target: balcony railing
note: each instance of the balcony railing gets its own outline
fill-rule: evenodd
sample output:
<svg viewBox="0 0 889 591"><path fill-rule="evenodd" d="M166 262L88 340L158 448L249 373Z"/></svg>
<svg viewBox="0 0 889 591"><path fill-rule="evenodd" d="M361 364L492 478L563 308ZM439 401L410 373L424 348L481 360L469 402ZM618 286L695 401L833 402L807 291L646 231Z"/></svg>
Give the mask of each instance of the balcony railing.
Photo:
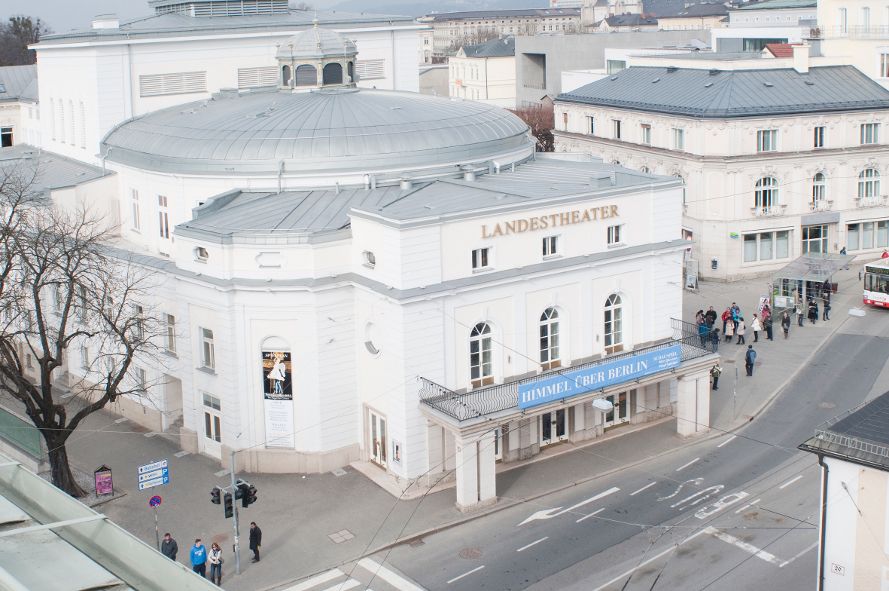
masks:
<svg viewBox="0 0 889 591"><path fill-rule="evenodd" d="M472 419L507 410L518 409L518 391L519 385L544 379L571 371L593 368L603 364L630 358L637 354L664 349L679 344L681 348L681 360L685 361L711 354L711 350L702 346L702 340L696 325L676 319L672 319L673 337L657 344L622 353L610 355L588 362L544 372L534 376L501 384L476 389L463 393L455 392L421 376L420 399L421 403L459 421Z"/></svg>
<svg viewBox="0 0 889 591"><path fill-rule="evenodd" d="M809 205L811 211L816 212L823 211L827 211L831 210L833 201L831 200L819 199L810 203Z"/></svg>
<svg viewBox="0 0 889 591"><path fill-rule="evenodd" d="M832 37L867 39L884 39L889 38L889 26L850 26L846 27L836 26L828 30L821 30L820 32L825 33Z"/></svg>
<svg viewBox="0 0 889 591"><path fill-rule="evenodd" d="M885 195L878 196L858 197L857 200L858 207L865 208L873 207L877 207L885 205L887 201L887 196Z"/></svg>
<svg viewBox="0 0 889 591"><path fill-rule="evenodd" d="M751 208L752 215L756 217L764 217L779 216L784 214L786 208L786 204L777 204L777 205L754 207Z"/></svg>

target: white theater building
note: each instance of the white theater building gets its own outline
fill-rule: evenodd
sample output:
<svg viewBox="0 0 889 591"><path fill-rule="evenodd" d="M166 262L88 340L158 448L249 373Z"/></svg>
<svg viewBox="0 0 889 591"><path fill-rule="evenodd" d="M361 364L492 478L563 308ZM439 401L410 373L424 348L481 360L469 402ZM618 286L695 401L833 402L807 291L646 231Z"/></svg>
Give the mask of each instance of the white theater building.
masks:
<svg viewBox="0 0 889 591"><path fill-rule="evenodd" d="M528 459L550 444L591 439L624 425L678 416L677 430L684 436L707 430L709 421L709 368L714 358L680 322L683 242L680 237L682 186L676 179L639 173L586 158L535 158L533 139L523 121L497 106L395 91L357 88L348 75L360 61L354 44L332 31L314 27L278 44L275 87L214 93L212 97L139 115L114 127L101 142L101 159L119 186L110 209L121 212L119 246L158 274L155 307L166 324L164 360L141 362L134 374L148 386L147 398L123 400L114 410L155 430L178 429L183 448L226 460L233 450L239 471L320 472L358 462L402 488L413 482L429 485L454 471L458 504L464 508L496 500L495 463ZM614 403L607 413L591 406L596 398ZM79 364L69 360L68 372L78 376Z"/></svg>

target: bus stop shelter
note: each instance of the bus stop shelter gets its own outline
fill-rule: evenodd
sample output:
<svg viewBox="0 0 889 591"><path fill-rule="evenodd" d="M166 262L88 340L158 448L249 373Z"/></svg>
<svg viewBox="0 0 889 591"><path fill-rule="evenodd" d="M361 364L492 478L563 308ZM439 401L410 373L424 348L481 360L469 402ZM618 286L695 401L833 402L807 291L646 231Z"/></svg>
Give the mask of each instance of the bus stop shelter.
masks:
<svg viewBox="0 0 889 591"><path fill-rule="evenodd" d="M832 277L838 270L848 267L854 256L835 253L807 253L794 260L779 271L773 277L773 308L777 310L791 308L800 303L816 298L829 298L829 293L836 293L836 283L832 281Z"/></svg>

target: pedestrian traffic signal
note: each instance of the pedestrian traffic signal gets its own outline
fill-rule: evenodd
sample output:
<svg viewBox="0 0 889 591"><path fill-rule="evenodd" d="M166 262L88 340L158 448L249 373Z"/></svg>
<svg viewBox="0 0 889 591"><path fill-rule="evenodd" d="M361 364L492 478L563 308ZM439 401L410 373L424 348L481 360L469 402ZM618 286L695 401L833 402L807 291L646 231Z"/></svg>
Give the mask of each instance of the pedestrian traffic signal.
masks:
<svg viewBox="0 0 889 591"><path fill-rule="evenodd" d="M225 518L229 518L233 517L234 511L232 494L228 492L224 492L224 510Z"/></svg>
<svg viewBox="0 0 889 591"><path fill-rule="evenodd" d="M211 503L219 505L221 502L220 496L221 494L221 488L217 486L211 490Z"/></svg>

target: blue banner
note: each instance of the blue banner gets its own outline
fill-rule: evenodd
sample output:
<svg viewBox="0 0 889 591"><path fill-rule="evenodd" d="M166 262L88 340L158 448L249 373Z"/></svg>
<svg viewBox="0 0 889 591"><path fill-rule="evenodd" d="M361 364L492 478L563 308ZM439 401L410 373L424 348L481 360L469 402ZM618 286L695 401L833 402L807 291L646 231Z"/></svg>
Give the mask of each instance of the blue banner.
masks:
<svg viewBox="0 0 889 591"><path fill-rule="evenodd" d="M584 369L563 371L544 379L520 384L518 388L518 400L520 410L589 392L625 382L677 367L681 362L681 346L676 344L665 348L632 355Z"/></svg>

